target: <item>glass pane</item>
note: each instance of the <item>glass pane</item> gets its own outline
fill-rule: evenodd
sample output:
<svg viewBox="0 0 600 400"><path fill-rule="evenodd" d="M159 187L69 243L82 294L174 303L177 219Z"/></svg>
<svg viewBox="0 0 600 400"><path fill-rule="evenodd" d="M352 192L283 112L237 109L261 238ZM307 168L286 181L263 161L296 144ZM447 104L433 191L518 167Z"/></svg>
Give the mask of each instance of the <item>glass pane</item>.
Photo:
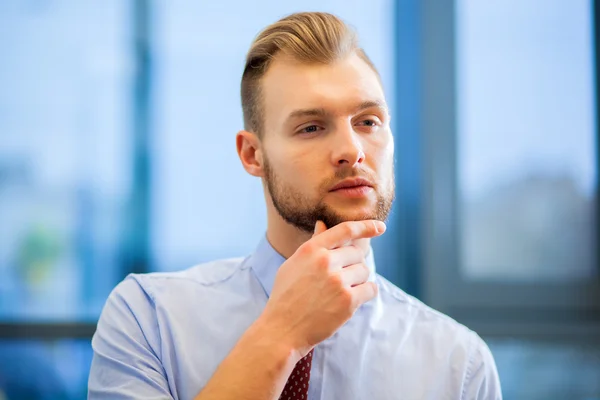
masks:
<svg viewBox="0 0 600 400"><path fill-rule="evenodd" d="M159 270L175 270L189 267L196 263L219 258L246 255L254 249L266 229L266 212L260 181L249 176L242 168L235 149L235 134L243 127L239 88L246 53L252 41L261 29L285 15L298 11L297 7L281 1L248 2L229 0L217 2L193 2L180 0L157 4L156 16L155 91L155 144L154 165L152 230L153 266ZM357 28L363 46L379 69L387 90L388 101L393 109L393 1L379 0L374 2L335 0L303 1L302 10L316 9L335 13ZM369 7L369 18L364 18L364 9Z"/></svg>
<svg viewBox="0 0 600 400"><path fill-rule="evenodd" d="M87 398L87 380L92 358L92 350L89 340L64 340L47 342L27 340L0 340L0 399L5 400L78 400Z"/></svg>
<svg viewBox="0 0 600 400"><path fill-rule="evenodd" d="M572 343L549 343L522 340L490 338L486 340L495 358L505 399L549 400L580 399L600 399L600 346L596 344Z"/></svg>
<svg viewBox="0 0 600 400"><path fill-rule="evenodd" d="M128 155L127 136L131 72L129 56L129 17L125 2L118 0L42 2L3 1L0 5L0 199L0 320L96 318L111 288L121 279L118 259L121 228L119 221L128 188Z"/></svg>
<svg viewBox="0 0 600 400"><path fill-rule="evenodd" d="M595 113L592 3L588 1L534 0L481 1L477 0L458 0L456 6L458 136L458 170L463 274L470 279L527 280L575 280L588 278L597 273L595 259L594 207L596 192Z"/></svg>

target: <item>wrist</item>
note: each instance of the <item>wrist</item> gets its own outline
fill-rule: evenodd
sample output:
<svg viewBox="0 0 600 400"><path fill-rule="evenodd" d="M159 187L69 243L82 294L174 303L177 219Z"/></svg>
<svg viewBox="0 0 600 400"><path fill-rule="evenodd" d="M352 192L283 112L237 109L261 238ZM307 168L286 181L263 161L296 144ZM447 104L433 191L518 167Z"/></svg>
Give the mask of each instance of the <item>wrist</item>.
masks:
<svg viewBox="0 0 600 400"><path fill-rule="evenodd" d="M281 328L272 323L268 318L261 316L249 327L244 336L244 341L255 348L271 360L277 370L292 370L296 364L304 355L298 347L294 345L293 341L285 335Z"/></svg>

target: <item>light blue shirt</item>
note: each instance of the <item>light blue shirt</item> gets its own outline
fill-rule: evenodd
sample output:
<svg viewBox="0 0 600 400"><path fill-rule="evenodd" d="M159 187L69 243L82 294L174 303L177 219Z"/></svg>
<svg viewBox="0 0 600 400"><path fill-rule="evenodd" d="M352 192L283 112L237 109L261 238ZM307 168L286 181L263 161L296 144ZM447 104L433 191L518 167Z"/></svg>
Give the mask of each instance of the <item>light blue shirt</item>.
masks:
<svg viewBox="0 0 600 400"><path fill-rule="evenodd" d="M228 259L200 265L181 272L130 275L113 290L103 310L92 343L94 353L89 380L89 399L194 399L241 336L262 312L273 286L276 271L285 259L273 249L267 240L263 238L254 254L244 259ZM477 334L448 317L430 308L404 292L376 273L371 250L367 262L372 271L370 279L376 281L379 287L379 296L360 307L352 318L330 338L315 347L308 396L310 400L449 399L502 399L495 362L487 346Z"/></svg>

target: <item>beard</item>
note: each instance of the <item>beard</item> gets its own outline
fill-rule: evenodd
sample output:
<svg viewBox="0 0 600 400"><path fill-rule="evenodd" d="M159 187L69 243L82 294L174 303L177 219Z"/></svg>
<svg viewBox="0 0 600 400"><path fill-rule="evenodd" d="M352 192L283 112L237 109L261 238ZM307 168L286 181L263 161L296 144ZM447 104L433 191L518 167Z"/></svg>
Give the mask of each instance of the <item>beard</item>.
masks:
<svg viewBox="0 0 600 400"><path fill-rule="evenodd" d="M264 160L265 182L275 208L279 214L286 222L307 233L312 233L318 220L323 221L328 229L341 223L352 220L367 220L371 219L385 221L389 215L395 194L393 166L390 181L385 188L378 184L374 186L376 197L375 203L368 211L355 215L344 215L325 203L324 197L328 193L328 189L341 180L348 178L366 178L373 182L377 182L371 175L360 169L347 168L337 170L333 178L324 182L319 188L319 193L324 193L316 200L312 200L292 185L284 182L272 169L266 157Z"/></svg>

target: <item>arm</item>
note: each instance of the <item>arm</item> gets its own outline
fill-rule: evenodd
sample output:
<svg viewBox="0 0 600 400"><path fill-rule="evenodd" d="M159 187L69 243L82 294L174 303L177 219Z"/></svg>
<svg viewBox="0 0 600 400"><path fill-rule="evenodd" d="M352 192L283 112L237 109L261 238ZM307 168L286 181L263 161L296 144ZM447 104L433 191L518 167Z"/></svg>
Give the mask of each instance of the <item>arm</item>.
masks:
<svg viewBox="0 0 600 400"><path fill-rule="evenodd" d="M230 353L221 363L205 387L194 400L232 399L247 400L254 399L277 399L283 388L296 363L300 360L301 355L289 345L271 337L273 332L263 320L259 319L244 334Z"/></svg>
<svg viewBox="0 0 600 400"><path fill-rule="evenodd" d="M361 304L375 297L378 289L373 282L367 282L370 271L364 264L364 250L348 243L356 239L372 237L384 233L385 224L368 221L342 223L328 231L321 222L313 237L279 268L270 298L261 316L242 336L230 353L221 363L196 400L274 400L278 398L297 362L317 344L329 337L347 321ZM108 299L92 342L94 353L89 381L89 399L173 399L160 358L160 342L153 300L134 279L127 279L116 288Z"/></svg>
<svg viewBox="0 0 600 400"><path fill-rule="evenodd" d="M101 315L92 343L94 353L88 383L88 399L172 399L163 368L159 358L160 346L153 301L135 279L127 278L116 287L109 297Z"/></svg>
<svg viewBox="0 0 600 400"><path fill-rule="evenodd" d="M261 316L245 333L195 400L274 400L279 398L287 380L297 362L317 344L329 337L351 317L358 306L376 296L377 288L373 282L367 282L370 270L364 264L365 250L353 245L346 245L360 239L381 235L385 229L384 223L369 221L346 222L328 230L322 222L317 223L313 238L302 245L278 270L270 298Z"/></svg>
<svg viewBox="0 0 600 400"><path fill-rule="evenodd" d="M462 400L502 400L502 393L498 374L493 357L488 347L485 343L474 331L472 334L472 348L468 371L464 382Z"/></svg>
<svg viewBox="0 0 600 400"><path fill-rule="evenodd" d="M152 300L136 280L129 278L118 285L109 297L101 315L92 343L94 352L88 385L88 400L110 399L173 399L160 359L160 342L156 330L157 323ZM229 355L221 364L207 385L197 399L246 399L277 398L296 363L301 357L281 340L273 336L273 329L259 319L245 332Z"/></svg>

